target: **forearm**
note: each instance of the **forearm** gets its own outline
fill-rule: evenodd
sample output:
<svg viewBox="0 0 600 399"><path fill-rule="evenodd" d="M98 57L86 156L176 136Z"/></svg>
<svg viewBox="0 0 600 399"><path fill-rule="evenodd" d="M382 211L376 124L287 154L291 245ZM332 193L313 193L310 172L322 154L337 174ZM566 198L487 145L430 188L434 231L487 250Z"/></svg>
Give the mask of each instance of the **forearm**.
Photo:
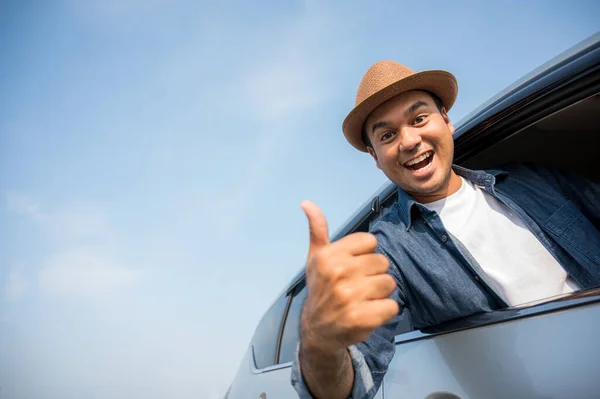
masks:
<svg viewBox="0 0 600 399"><path fill-rule="evenodd" d="M346 399L351 396L354 379L354 372L350 355L346 349L342 349L337 351L330 351L308 346L306 348L301 342L300 346L299 359L303 378L312 395L316 399Z"/></svg>

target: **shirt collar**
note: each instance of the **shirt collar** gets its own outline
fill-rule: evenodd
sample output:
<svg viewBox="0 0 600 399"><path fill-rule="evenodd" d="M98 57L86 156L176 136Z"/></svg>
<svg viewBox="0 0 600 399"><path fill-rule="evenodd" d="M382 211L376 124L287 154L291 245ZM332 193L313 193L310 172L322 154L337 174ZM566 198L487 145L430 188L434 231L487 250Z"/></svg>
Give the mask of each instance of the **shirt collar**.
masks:
<svg viewBox="0 0 600 399"><path fill-rule="evenodd" d="M507 172L500 170L473 170L463 167L457 165L453 165L453 169L456 173L458 175L468 180L490 192L496 183L496 178L499 177L508 175ZM412 222L413 207L415 207L421 211L430 211L407 194L402 189L398 188L398 202L400 218L405 224L406 230L410 229Z"/></svg>

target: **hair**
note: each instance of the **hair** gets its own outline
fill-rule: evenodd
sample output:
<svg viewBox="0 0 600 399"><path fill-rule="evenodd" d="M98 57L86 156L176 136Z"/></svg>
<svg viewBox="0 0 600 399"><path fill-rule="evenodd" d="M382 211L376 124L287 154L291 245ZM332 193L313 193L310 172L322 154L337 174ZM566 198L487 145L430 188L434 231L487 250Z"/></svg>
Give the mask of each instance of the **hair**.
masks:
<svg viewBox="0 0 600 399"><path fill-rule="evenodd" d="M431 96L436 106L440 112L442 112L443 104L440 98L435 94L431 92L427 91L424 91L427 93ZM373 148L372 144L367 133L366 127L363 123L362 132L362 139L364 143L367 147L369 147Z"/></svg>

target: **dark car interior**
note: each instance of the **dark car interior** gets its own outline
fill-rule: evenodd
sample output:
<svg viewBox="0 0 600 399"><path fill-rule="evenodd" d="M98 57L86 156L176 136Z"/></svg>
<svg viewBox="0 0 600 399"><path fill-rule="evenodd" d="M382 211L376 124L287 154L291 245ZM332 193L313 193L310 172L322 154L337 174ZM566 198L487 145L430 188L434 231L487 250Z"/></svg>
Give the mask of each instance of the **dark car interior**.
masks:
<svg viewBox="0 0 600 399"><path fill-rule="evenodd" d="M467 167L475 169L482 169L491 168L503 163L514 162L529 162L552 165L562 169L573 171L594 179L600 179L600 94L596 94L558 111L515 133L482 151L461 164Z"/></svg>

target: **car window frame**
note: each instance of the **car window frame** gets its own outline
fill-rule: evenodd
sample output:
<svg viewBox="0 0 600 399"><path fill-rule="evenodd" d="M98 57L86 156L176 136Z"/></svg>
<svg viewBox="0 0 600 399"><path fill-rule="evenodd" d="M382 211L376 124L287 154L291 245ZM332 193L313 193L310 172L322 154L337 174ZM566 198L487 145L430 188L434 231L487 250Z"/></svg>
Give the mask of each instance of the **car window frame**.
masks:
<svg viewBox="0 0 600 399"><path fill-rule="evenodd" d="M283 295L279 295L260 320L258 325L251 339L250 345L251 355L251 361L252 369L258 371L265 370L277 365L277 361L279 352L279 345L282 333L282 331L290 304L290 297L286 292L285 296L286 298L281 314L278 318L278 329L276 335L276 339L273 345L275 346L274 351L274 356L271 365L264 367L259 367L257 364L257 359L255 345L255 338L267 314L276 306L282 304L278 303L285 297Z"/></svg>
<svg viewBox="0 0 600 399"><path fill-rule="evenodd" d="M289 305L287 308L285 319L282 324L282 327L280 337L278 341L277 364L281 364L292 363L293 360L281 363L281 352L283 341L284 336L286 332L286 327L288 327L288 322L291 308L294 302L300 295L302 291L306 289L306 284L305 280L301 280L299 283L294 286L295 287L287 292L290 298ZM293 346L297 347L299 340ZM300 322L298 318L298 328L300 324Z"/></svg>

